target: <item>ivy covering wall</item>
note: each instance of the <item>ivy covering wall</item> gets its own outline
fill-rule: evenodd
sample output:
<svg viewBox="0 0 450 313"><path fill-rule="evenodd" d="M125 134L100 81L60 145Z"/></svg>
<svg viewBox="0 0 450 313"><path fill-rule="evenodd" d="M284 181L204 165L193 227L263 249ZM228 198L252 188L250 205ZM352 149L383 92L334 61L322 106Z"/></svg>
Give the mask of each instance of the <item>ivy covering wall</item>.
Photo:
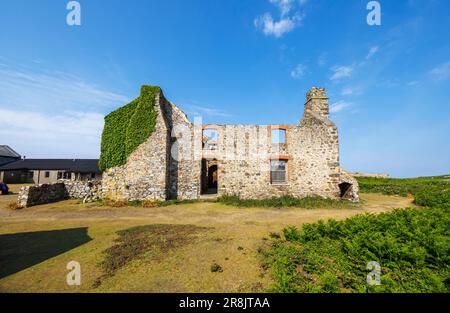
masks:
<svg viewBox="0 0 450 313"><path fill-rule="evenodd" d="M141 87L140 96L128 104L112 112L105 117L105 122L102 135L101 148L101 154L98 167L102 170L125 164L129 155L152 134L155 129L157 114L154 107L155 101L155 97L160 91L159 86L144 86Z"/></svg>

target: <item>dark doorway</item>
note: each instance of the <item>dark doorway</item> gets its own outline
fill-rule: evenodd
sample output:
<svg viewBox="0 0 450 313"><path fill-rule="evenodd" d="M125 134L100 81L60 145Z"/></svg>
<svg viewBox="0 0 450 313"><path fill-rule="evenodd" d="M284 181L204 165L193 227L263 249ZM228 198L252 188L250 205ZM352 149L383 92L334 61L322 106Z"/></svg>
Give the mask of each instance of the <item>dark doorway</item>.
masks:
<svg viewBox="0 0 450 313"><path fill-rule="evenodd" d="M213 159L214 160L203 159L202 162L201 184L202 186L202 194L215 194L217 193L218 181L218 169L217 160Z"/></svg>
<svg viewBox="0 0 450 313"><path fill-rule="evenodd" d="M217 165L211 165L208 169L208 188L211 189L216 189L217 192Z"/></svg>
<svg viewBox="0 0 450 313"><path fill-rule="evenodd" d="M346 182L342 182L344 183L339 184L340 194L341 199L346 199L350 198L350 193L352 190L352 184Z"/></svg>

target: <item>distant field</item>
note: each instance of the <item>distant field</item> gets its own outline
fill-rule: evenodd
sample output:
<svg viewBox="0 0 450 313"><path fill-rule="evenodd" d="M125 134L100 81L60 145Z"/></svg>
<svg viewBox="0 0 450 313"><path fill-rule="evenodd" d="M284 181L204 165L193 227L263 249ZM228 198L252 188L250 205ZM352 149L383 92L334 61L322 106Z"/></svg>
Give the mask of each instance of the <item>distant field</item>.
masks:
<svg viewBox="0 0 450 313"><path fill-rule="evenodd" d="M433 186L443 189L450 187L450 175L441 175L443 176L423 177L402 179L390 178L357 177L360 189L361 192L380 193L391 195L407 196L409 194L413 195L421 189Z"/></svg>

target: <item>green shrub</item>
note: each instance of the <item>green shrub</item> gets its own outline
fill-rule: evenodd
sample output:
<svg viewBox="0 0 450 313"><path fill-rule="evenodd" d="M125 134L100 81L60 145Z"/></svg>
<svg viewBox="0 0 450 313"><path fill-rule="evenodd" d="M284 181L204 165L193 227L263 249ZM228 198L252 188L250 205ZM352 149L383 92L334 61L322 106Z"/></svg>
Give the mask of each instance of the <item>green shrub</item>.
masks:
<svg viewBox="0 0 450 313"><path fill-rule="evenodd" d="M284 197L275 198L262 200L250 199L241 199L236 196L220 196L217 201L224 204L233 206L242 207L262 207L273 208L290 207L313 208L347 208L352 207L356 208L359 205L346 201L336 200L317 197L296 198L284 196Z"/></svg>
<svg viewBox="0 0 450 313"><path fill-rule="evenodd" d="M213 263L210 268L211 272L223 272L223 271L222 267L218 264L217 263Z"/></svg>
<svg viewBox="0 0 450 313"><path fill-rule="evenodd" d="M444 189L433 186L433 187L424 188L419 191L415 194L415 203L424 206L435 207L450 208L450 187Z"/></svg>
<svg viewBox="0 0 450 313"><path fill-rule="evenodd" d="M156 113L154 106L155 96L161 91L159 87L155 86L142 86L140 96L128 104L112 112L105 117L105 123L102 135L101 150L101 154L99 162L99 167L101 170L125 164L129 155L152 134L155 129L156 119Z"/></svg>
<svg viewBox="0 0 450 313"><path fill-rule="evenodd" d="M271 291L282 292L449 292L450 262L450 208L435 207L417 209L398 209L390 213L360 215L341 221L332 220L304 225L300 231L294 227L287 227L283 230L284 238L267 242L265 248L261 249L262 268L270 268L275 281ZM366 268L369 261L377 261L381 266L381 286L369 286L366 282L366 277L369 272ZM428 204L439 203L435 200L428 200Z"/></svg>

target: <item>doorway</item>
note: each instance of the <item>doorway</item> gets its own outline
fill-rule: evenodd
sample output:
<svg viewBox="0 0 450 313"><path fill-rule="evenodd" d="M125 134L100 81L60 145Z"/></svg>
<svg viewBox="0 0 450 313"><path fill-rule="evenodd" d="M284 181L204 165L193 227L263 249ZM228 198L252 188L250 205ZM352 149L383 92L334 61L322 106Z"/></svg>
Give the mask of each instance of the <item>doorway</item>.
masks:
<svg viewBox="0 0 450 313"><path fill-rule="evenodd" d="M213 159L209 160L210 159L203 159L202 162L201 181L202 189L201 187L202 194L217 194L218 182L218 167L217 160Z"/></svg>
<svg viewBox="0 0 450 313"><path fill-rule="evenodd" d="M340 194L340 198L343 199L349 199L351 198L351 194L353 187L352 189L352 184L345 182L339 184Z"/></svg>

